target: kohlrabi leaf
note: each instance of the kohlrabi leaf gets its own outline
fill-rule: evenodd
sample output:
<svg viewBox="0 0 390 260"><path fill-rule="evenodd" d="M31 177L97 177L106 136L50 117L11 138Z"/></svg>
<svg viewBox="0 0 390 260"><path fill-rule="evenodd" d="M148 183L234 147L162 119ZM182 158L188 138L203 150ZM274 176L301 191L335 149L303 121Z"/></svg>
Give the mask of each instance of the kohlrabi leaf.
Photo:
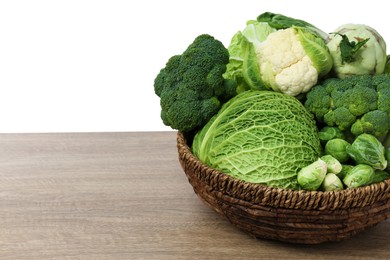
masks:
<svg viewBox="0 0 390 260"><path fill-rule="evenodd" d="M358 39L356 43L356 41L350 41L346 35L344 34L339 34L342 38L339 45L341 58L343 63L345 62L348 63L355 61L355 56L359 49L364 46L369 39L370 38L362 39Z"/></svg>

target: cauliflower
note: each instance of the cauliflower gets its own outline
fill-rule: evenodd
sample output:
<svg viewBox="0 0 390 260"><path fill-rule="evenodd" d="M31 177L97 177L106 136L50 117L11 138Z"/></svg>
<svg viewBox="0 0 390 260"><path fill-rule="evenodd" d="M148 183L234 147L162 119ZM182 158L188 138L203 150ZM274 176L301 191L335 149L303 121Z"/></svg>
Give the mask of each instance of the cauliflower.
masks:
<svg viewBox="0 0 390 260"><path fill-rule="evenodd" d="M258 16L256 21L250 20L244 30L238 32L234 35L228 48L230 58L224 78L234 80L237 84L237 93L249 90L272 90L284 93L293 96L309 91L311 87L315 85L319 79L327 74L331 69L333 65L333 61L325 42L325 40L330 36L316 27L302 20L297 19L274 13L267 12Z"/></svg>
<svg viewBox="0 0 390 260"><path fill-rule="evenodd" d="M258 45L256 52L259 62L260 70L263 74L263 80L269 83L272 89L286 94L292 96L309 91L318 81L318 73L312 61L301 44L297 30L293 28L289 28L284 30L280 30L269 35L265 41Z"/></svg>

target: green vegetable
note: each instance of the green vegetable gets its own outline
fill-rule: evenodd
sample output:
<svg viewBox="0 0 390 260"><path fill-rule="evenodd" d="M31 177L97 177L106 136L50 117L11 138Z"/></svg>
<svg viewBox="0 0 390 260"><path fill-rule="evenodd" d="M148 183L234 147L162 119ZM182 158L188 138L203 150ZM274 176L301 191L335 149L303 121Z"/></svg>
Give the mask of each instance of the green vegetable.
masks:
<svg viewBox="0 0 390 260"><path fill-rule="evenodd" d="M359 135L363 133L369 133L381 139L386 136L390 128L390 114L385 111L379 110L373 110L375 111L370 111L365 114L359 119L351 126L351 131L355 136Z"/></svg>
<svg viewBox="0 0 390 260"><path fill-rule="evenodd" d="M296 96L300 94L309 91L318 81L318 79L324 76L331 70L333 63L332 59L325 44L323 39L312 33L312 31L305 28L297 27L291 27L291 28L280 30L270 34L264 42L257 47L256 52L258 65L260 69L261 78L265 85L271 88L275 91L281 92L292 96Z"/></svg>
<svg viewBox="0 0 390 260"><path fill-rule="evenodd" d="M286 29L292 27L300 27L309 29L311 31L324 39L328 39L328 34L324 32L315 26L303 20L297 19L280 14L278 14L270 12L266 12L264 13L263 13L257 17L257 21L266 23L271 27L279 30L280 29Z"/></svg>
<svg viewBox="0 0 390 260"><path fill-rule="evenodd" d="M385 153L385 157L388 163L387 168L386 166L386 171L390 173L390 148L386 148Z"/></svg>
<svg viewBox="0 0 390 260"><path fill-rule="evenodd" d="M357 38L357 42L353 41L349 41L348 37L346 35L342 34L337 34L342 37L342 39L339 44L340 49L341 61L343 65L345 62L350 63L356 60L356 55L359 50L363 47L370 38L364 39Z"/></svg>
<svg viewBox="0 0 390 260"><path fill-rule="evenodd" d="M229 60L229 55L228 51L221 42L209 35L204 34L197 37L182 54L171 57L166 64L165 68L161 69L154 82L154 89L156 94L160 97L161 115L164 124L180 131L187 132L200 128L208 122L211 117L217 113L224 101L235 94L235 85L230 81L225 81L222 75L226 70L226 65Z"/></svg>
<svg viewBox="0 0 390 260"><path fill-rule="evenodd" d="M355 133L355 137L362 133L366 133L374 135L383 142L390 129L389 117L390 113L390 74L383 74L381 75L373 75L351 76L344 79L330 78L315 86L308 92L306 97L305 106L310 112L314 114L318 122L321 122L328 126L337 127L345 133L350 132Z"/></svg>
<svg viewBox="0 0 390 260"><path fill-rule="evenodd" d="M378 183L390 178L390 173L382 170L376 170L374 176L372 183Z"/></svg>
<svg viewBox="0 0 390 260"><path fill-rule="evenodd" d="M390 130L387 135L382 142L382 143L386 149L390 148Z"/></svg>
<svg viewBox="0 0 390 260"><path fill-rule="evenodd" d="M336 29L334 34L330 34L330 39L327 44L334 61L334 65L333 69L337 77L344 78L352 75L381 74L385 71L386 57L386 43L380 34L374 28L361 24L345 24Z"/></svg>
<svg viewBox="0 0 390 260"><path fill-rule="evenodd" d="M320 140L324 142L326 142L332 139L338 138L343 139L345 138L344 133L337 127L333 127L325 126L319 131L318 135Z"/></svg>
<svg viewBox="0 0 390 260"><path fill-rule="evenodd" d="M329 140L325 145L325 154L330 155L342 163L347 161L350 157L346 150L349 145L350 147L350 144L346 141L340 138L334 138L336 139Z"/></svg>
<svg viewBox="0 0 390 260"><path fill-rule="evenodd" d="M320 158L320 159L324 161L327 165L327 173L333 173L337 174L341 172L342 168L342 166L340 162L337 159L330 155L325 155Z"/></svg>
<svg viewBox="0 0 390 260"><path fill-rule="evenodd" d="M360 134L354 141L350 146L347 146L346 151L354 161L358 164L366 164L372 166L374 169L383 170L387 167L387 161L385 157L385 151L384 146L380 143L378 139L372 135L368 134Z"/></svg>
<svg viewBox="0 0 390 260"><path fill-rule="evenodd" d="M324 121L327 125L332 126L336 125L338 126L340 130L345 130L349 128L352 124L352 123L356 121L356 116L353 114L351 112L348 108L344 107L339 107L332 111L330 111L324 115Z"/></svg>
<svg viewBox="0 0 390 260"><path fill-rule="evenodd" d="M354 188L371 184L374 180L375 171L371 166L363 164L358 164L349 171L343 179L343 183L349 188Z"/></svg>
<svg viewBox="0 0 390 260"><path fill-rule="evenodd" d="M351 165L343 164L342 166L342 170L337 175L341 180L351 171L354 166L355 165Z"/></svg>
<svg viewBox="0 0 390 260"><path fill-rule="evenodd" d="M201 161L210 166L234 177L253 183L261 183L274 187L298 189L297 173L301 168L316 160L321 153L321 146L318 138L316 125L313 117L296 98L272 91L246 91L229 100L213 118L194 137L192 148L193 152Z"/></svg>
<svg viewBox="0 0 390 260"><path fill-rule="evenodd" d="M264 41L269 34L276 31L266 23L261 23L253 20L247 22L247 25L244 30L236 33L232 38L228 48L229 54L229 61L226 72L223 76L228 79L234 80L237 84L237 93L252 89L253 90L263 90L267 89L261 79L258 65L256 61L253 61L256 57L255 49L260 43Z"/></svg>
<svg viewBox="0 0 390 260"><path fill-rule="evenodd" d="M385 68L383 73L390 73L390 55L387 55L386 58L386 63Z"/></svg>
<svg viewBox="0 0 390 260"><path fill-rule="evenodd" d="M327 166L326 162L320 159L318 159L318 160L304 167L298 172L297 176L297 180L301 188L305 190L317 190L321 185L324 180L325 177L327 172Z"/></svg>
<svg viewBox="0 0 390 260"><path fill-rule="evenodd" d="M318 79L326 75L332 68L333 62L324 40L328 36L317 28L307 22L277 14L267 12L258 16L257 21L248 21L247 26L244 30L234 35L228 48L231 56L227 71L224 75L225 78L236 80L238 87L237 92L241 92L247 90L267 90L272 89L289 95L294 96L307 92L311 87L317 83Z"/></svg>
<svg viewBox="0 0 390 260"><path fill-rule="evenodd" d="M327 173L325 177L321 186L323 191L334 191L343 190L343 184L339 177L336 174L332 173Z"/></svg>

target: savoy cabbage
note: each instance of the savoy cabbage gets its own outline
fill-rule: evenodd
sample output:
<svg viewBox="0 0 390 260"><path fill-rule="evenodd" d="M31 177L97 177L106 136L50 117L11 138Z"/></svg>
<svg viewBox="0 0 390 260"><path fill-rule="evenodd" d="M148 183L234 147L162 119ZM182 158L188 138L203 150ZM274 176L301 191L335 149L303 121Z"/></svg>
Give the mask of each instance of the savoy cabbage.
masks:
<svg viewBox="0 0 390 260"><path fill-rule="evenodd" d="M300 169L316 160L321 155L321 146L317 133L318 131L313 117L296 98L281 93L269 91L247 91L241 93L227 102L215 116L195 135L192 146L193 152L200 160L209 166L239 179L254 183L260 183L275 187L294 189L298 189L297 178L297 173Z"/></svg>

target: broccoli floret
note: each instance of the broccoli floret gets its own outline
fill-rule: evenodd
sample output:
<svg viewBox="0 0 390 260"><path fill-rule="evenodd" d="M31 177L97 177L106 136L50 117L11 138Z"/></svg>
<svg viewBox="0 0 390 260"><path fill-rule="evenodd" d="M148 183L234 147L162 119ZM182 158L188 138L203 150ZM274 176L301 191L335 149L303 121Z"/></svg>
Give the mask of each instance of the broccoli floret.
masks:
<svg viewBox="0 0 390 260"><path fill-rule="evenodd" d="M347 77L343 79L335 78L329 78L311 89L307 94L304 104L308 111L315 115L317 120L326 124L324 125L337 127L344 132L350 134L357 135L363 133L367 133L372 134L381 139L389 133L390 115L390 74L381 74L379 75L356 75Z"/></svg>
<svg viewBox="0 0 390 260"><path fill-rule="evenodd" d="M331 98L326 89L320 85L313 87L310 92L308 92L306 97L307 97L305 104L306 109L313 113L318 121L322 122L325 114L328 113L331 108Z"/></svg>
<svg viewBox="0 0 390 260"><path fill-rule="evenodd" d="M181 55L176 55L170 58L163 69L161 69L154 82L154 88L156 95L160 96L161 113L161 117L164 124L183 132L188 132L200 128L207 123L210 118L217 113L224 102L236 94L235 89L234 82L229 82L222 77L226 70L226 66L229 61L229 53L222 43L206 33L195 38L195 39Z"/></svg>
<svg viewBox="0 0 390 260"><path fill-rule="evenodd" d="M354 76L348 77L342 80L338 79L332 79L330 86L324 87L329 91L332 98L332 103L335 108L342 107L346 107L352 114L356 116L360 116L372 110L377 109L378 94L375 88L373 88L372 79L371 81L372 76L366 75L357 77Z"/></svg>
<svg viewBox="0 0 390 260"><path fill-rule="evenodd" d="M366 133L374 135L380 139L384 138L390 129L390 117L387 112L380 110L375 110L369 112L365 114L353 124L351 128L351 132L356 136L361 134Z"/></svg>
<svg viewBox="0 0 390 260"><path fill-rule="evenodd" d="M390 81L388 82L384 82L380 83L377 87L378 95L378 109L384 111L386 111L390 117Z"/></svg>
<svg viewBox="0 0 390 260"><path fill-rule="evenodd" d="M361 86L356 86L352 89L349 89L344 92L343 93L340 99L337 103L340 103L335 107L342 106L347 108L352 114L356 116L360 116L364 114L377 108L378 99L378 95L375 89L365 87Z"/></svg>
<svg viewBox="0 0 390 260"><path fill-rule="evenodd" d="M356 118L347 108L343 107L339 107L334 110L329 111L326 115L325 113L324 119L325 123L329 126L338 126L339 129L343 131L343 130L347 130L356 120Z"/></svg>

